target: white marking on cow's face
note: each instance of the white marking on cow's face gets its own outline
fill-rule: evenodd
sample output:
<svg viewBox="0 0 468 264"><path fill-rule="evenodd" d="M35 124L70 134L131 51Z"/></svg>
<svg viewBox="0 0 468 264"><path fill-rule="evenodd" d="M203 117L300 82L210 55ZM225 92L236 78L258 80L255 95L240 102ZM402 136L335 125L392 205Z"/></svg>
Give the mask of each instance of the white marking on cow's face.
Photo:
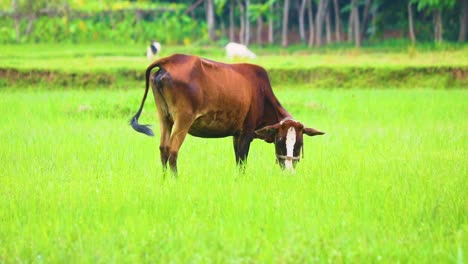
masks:
<svg viewBox="0 0 468 264"><path fill-rule="evenodd" d="M296 132L294 128L295 127L290 127L287 132L286 139L286 156L289 157L293 157L294 145L295 147L296 139ZM285 165L286 169L291 170L293 170L293 163L292 159L286 159L285 161Z"/></svg>

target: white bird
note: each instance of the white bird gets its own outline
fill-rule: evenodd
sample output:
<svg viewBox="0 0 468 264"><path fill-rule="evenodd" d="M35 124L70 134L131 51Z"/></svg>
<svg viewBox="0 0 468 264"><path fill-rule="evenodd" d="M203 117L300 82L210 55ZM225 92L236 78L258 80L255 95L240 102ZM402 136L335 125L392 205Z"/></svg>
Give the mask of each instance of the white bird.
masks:
<svg viewBox="0 0 468 264"><path fill-rule="evenodd" d="M160 54L161 49L161 45L160 43L153 40L147 48L147 52L146 53L148 60L152 60L154 56L156 56L159 52Z"/></svg>

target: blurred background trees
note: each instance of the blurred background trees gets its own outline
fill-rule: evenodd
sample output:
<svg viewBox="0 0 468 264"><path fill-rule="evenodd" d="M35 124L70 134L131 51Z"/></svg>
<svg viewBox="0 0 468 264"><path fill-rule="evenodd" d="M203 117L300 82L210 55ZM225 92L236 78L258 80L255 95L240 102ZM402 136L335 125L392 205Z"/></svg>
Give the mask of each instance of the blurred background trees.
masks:
<svg viewBox="0 0 468 264"><path fill-rule="evenodd" d="M258 45L273 44L285 46L293 44L306 44L310 47L328 45L336 43L347 43L358 47L365 43L373 43L388 39L406 39L412 42L466 42L466 36L468 20L468 0L204 0L184 1L180 0L168 1L155 0L151 1L73 0L0 0L0 43L33 43L66 42L78 43L98 41L122 43L145 43L153 39L165 44L224 44L229 41Z"/></svg>

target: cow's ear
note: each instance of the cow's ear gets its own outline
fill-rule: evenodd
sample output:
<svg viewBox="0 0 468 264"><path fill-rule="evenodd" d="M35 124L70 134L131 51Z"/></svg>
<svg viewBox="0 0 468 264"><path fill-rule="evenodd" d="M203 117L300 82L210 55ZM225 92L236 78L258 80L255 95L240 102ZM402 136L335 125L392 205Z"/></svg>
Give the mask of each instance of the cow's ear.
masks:
<svg viewBox="0 0 468 264"><path fill-rule="evenodd" d="M304 128L303 131L303 133L309 136L324 135L325 133L320 131L313 128Z"/></svg>
<svg viewBox="0 0 468 264"><path fill-rule="evenodd" d="M262 139L269 143L272 143L274 140L278 130L280 126L279 122L278 124L267 126L258 130L255 131L255 135L256 134L258 138Z"/></svg>

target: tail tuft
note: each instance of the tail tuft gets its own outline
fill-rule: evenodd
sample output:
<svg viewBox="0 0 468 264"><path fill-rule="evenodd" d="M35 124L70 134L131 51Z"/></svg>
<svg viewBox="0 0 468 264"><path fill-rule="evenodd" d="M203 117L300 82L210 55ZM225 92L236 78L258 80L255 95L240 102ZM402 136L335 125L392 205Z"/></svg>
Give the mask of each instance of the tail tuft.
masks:
<svg viewBox="0 0 468 264"><path fill-rule="evenodd" d="M144 103L146 99L149 88L149 84L150 80L149 79L151 74L151 70L156 67L160 67L157 61L153 63L147 68L147 69L145 73L145 91L138 112L134 115L130 121L130 125L138 132L145 134L149 136L154 136L154 135L153 131L148 127L151 125L142 125L138 124L138 119L143 109Z"/></svg>
<svg viewBox="0 0 468 264"><path fill-rule="evenodd" d="M140 112L139 112L131 119L130 124L133 128L135 130L141 133L145 134L149 136L154 136L154 135L153 131L149 128L151 126L149 125L142 125L138 124L138 119Z"/></svg>

